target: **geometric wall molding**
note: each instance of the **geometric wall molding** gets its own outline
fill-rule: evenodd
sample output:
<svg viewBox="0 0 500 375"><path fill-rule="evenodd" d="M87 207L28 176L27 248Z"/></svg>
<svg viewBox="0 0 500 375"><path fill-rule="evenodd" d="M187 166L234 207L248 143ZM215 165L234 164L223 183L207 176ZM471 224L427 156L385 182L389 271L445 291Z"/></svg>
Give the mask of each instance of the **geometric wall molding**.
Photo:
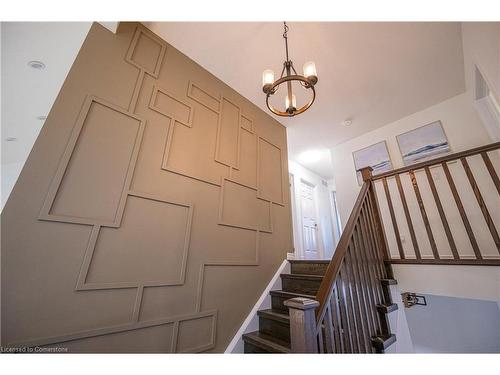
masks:
<svg viewBox="0 0 500 375"><path fill-rule="evenodd" d="M255 133L253 120L242 112L241 108L231 100L221 95L217 96L191 81L188 84L187 98L194 100L192 111L196 113L196 105L200 104L217 116L217 123L215 143L213 152L214 156L213 161L227 167L227 173L217 175L209 179L194 171L181 170L169 164L173 146L176 141L176 128L177 122L186 125L170 112L162 111L161 113L170 119L171 123L167 137L162 166L165 170L217 186L221 186L220 182L225 178L230 178L234 181L257 189L257 196L262 199L284 207L285 192L284 175L282 166L283 160L281 147ZM257 162L256 166L245 165L243 170L239 167L242 162L241 157L243 150L246 156L255 152ZM242 145L242 138L255 137L256 143ZM183 144L182 151L190 138L184 135L178 145ZM184 101L172 96L172 100L184 103ZM247 184L249 180L255 180L255 186ZM189 124L192 129L196 127L195 121ZM155 89L150 102L154 102Z"/></svg>
<svg viewBox="0 0 500 375"><path fill-rule="evenodd" d="M169 118L170 124L165 143L165 148L162 163L162 169L171 172L216 186L220 186L221 177L228 177L230 173L230 167L217 161L216 158L217 149L219 144L220 113L203 104L203 108L211 110L207 113L202 115L200 107L196 108L200 101L194 100L192 107L192 122L188 124L184 123L171 113L174 111L163 111L160 113ZM185 103L184 99L172 98L178 101ZM196 92L201 93L204 92L198 88ZM179 128L178 123L185 126ZM214 100L209 94L204 94Z"/></svg>
<svg viewBox="0 0 500 375"><path fill-rule="evenodd" d="M158 78L162 62L167 48L165 42L147 29L142 27L137 27L125 59L129 63L137 67L152 76Z"/></svg>
<svg viewBox="0 0 500 375"><path fill-rule="evenodd" d="M135 193L135 195L129 195L123 219L120 228L111 228L101 227L85 282L89 285L110 285L124 283L135 283L145 285L182 285L184 281L185 268L188 253L192 218L192 206L160 200L153 200ZM148 225L143 224L149 219Z"/></svg>
<svg viewBox="0 0 500 375"><path fill-rule="evenodd" d="M157 195L129 190L141 145L146 121L134 113L146 74L158 77L167 44L139 25L134 33L125 61L139 68L138 76L128 111L105 100L88 95L79 114L39 215L39 220L78 224L91 225L92 229L74 291L81 292L110 289L137 289L136 296L130 323L75 332L56 336L28 339L8 345L23 346L48 345L168 324L173 324L172 351L188 352L208 350L215 346L217 311L213 310L144 321L140 321L140 313L144 289L150 287L183 286L185 281L194 208L192 204L167 200ZM193 116L192 105L176 99L165 90L155 85L149 105L151 109L168 116L189 127ZM185 336L194 328L204 330L203 342L190 342ZM148 238L149 248L141 245L141 234ZM82 161L92 160L93 168L84 168ZM149 225L143 228L143 223L150 221ZM122 262L125 267L114 267Z"/></svg>
<svg viewBox="0 0 500 375"><path fill-rule="evenodd" d="M220 97L216 97L215 95L209 93L205 90L201 88L193 82L189 81L188 86L187 97L197 102L218 115L220 111Z"/></svg>
<svg viewBox="0 0 500 375"><path fill-rule="evenodd" d="M254 131L253 121L245 116L246 115L242 115L241 118L241 127L249 132L253 133Z"/></svg>
<svg viewBox="0 0 500 375"><path fill-rule="evenodd" d="M257 197L257 189L253 187L247 186L230 179L224 179L221 188L219 204L219 224L222 225L245 229L256 230L267 233L272 233L272 205L270 201L264 200Z"/></svg>
<svg viewBox="0 0 500 375"><path fill-rule="evenodd" d="M134 192L129 192L129 200L127 210L137 210L143 200L149 205L146 213L159 212L161 216L154 217L159 220L157 228L153 227L139 227L140 223L145 217L142 213L130 212L130 218L126 217L120 228L103 228L97 225L93 229L77 284L76 290L91 290L125 288L141 288L151 286L167 286L180 285L184 283L189 246L193 212L193 206L185 203L171 202L150 194ZM148 272L135 280L126 280L127 276L123 267L118 269L113 277L122 277L122 280L102 281L102 277L111 277L110 275L100 276L101 282L88 281L89 271L93 268L109 267L115 264L125 263L118 257L128 257L129 263L139 270L143 269ZM99 249L101 231L108 231L106 242L107 246L99 250L106 252L115 247L114 253L95 258L96 249ZM150 250L143 246L139 247L142 238L159 237L159 241L153 242ZM135 251L127 254L122 250L125 244L129 245L136 243ZM172 258L168 255L177 250L177 261L172 265ZM141 255L144 257L148 256L147 263L141 263ZM177 213L168 212L169 207L177 208ZM175 277L168 276L168 269L176 273ZM177 233L168 230L169 225L174 226ZM104 265L97 264L100 260ZM176 246L171 242L178 242ZM185 211L184 215L180 211ZM173 238L176 234L178 238Z"/></svg>
<svg viewBox="0 0 500 375"><path fill-rule="evenodd" d="M242 117L242 125L240 134L239 169L231 169L231 178L236 181L244 185L257 188L257 183L258 167L257 158L258 158L257 149L258 136L251 130L243 126L244 122L244 117ZM247 125L251 125L251 122L247 122Z"/></svg>
<svg viewBox="0 0 500 375"><path fill-rule="evenodd" d="M173 316L165 318L139 322L135 322L112 326L82 331L63 335L24 340L20 342L15 342L9 343L9 346L16 347L26 347L45 346L96 337L146 328L170 324L174 324L174 333L172 336L172 351L175 353L176 344L179 339L179 332L178 328L180 323L184 321L192 321L198 319L205 321L208 316L211 320L212 325L207 325L210 329L210 341L202 344L203 346L184 349L185 352L197 352L207 350L211 348L215 345L215 341L217 314L217 310L207 310L207 311L185 315Z"/></svg>
<svg viewBox="0 0 500 375"><path fill-rule="evenodd" d="M170 94L164 89L155 85L153 91L149 105L149 108L157 112L177 121L182 124L192 128L192 121L193 113L192 106L187 103L176 98Z"/></svg>
<svg viewBox="0 0 500 375"><path fill-rule="evenodd" d="M260 198L269 200L277 204L284 205L284 194L282 160L281 150L278 146L259 136L258 143L258 176L257 174L258 197Z"/></svg>
<svg viewBox="0 0 500 375"><path fill-rule="evenodd" d="M216 314L208 315L202 316L198 315L191 319L185 318L177 322L177 326L178 333L176 337L175 353L186 353L201 352L211 348L215 343L215 335L217 320Z"/></svg>
<svg viewBox="0 0 500 375"><path fill-rule="evenodd" d="M98 25L94 25L61 92L68 100L56 99L54 115L61 113L61 104L77 100L85 93L78 84L89 69L82 61L95 71L85 89L92 93L104 92L108 100L87 94L74 124L63 123L69 137L56 168L53 176L43 202L37 197L35 218L55 224L32 222L22 225L33 226L33 233L41 237L40 245L21 241L23 245L9 244L8 259L26 265L26 260L15 253L22 246L45 256L60 235L68 244L68 267L63 273L43 261L39 269L54 271L48 276L36 274L41 282L60 282L62 294L46 302L29 296L14 300L20 306L8 307L6 321L11 325L6 336L8 346L44 346L69 342L70 350L83 351L108 345L119 351L128 347L141 351L134 339L143 340L151 350L187 353L219 349L224 343L216 333L222 327L224 341L236 321L234 312L223 302L224 319L218 319L219 303L205 306L218 282L238 270L223 267L260 267L232 281L264 283L263 276L289 246L288 211L285 207L286 185L285 131L276 123L262 115L249 103L228 89L142 25L123 23L117 34L110 35ZM136 80L126 95L101 82L111 68L114 73L110 83L117 79ZM25 311L32 307L41 314L41 321L51 322L42 329L22 327ZM90 309L99 303L96 313L78 321L69 317L76 305ZM43 145L51 143L55 129L49 117ZM205 281L205 267L222 267L215 281L211 272ZM16 282L19 276L10 273L8 282ZM110 59L101 64L99 58L103 52ZM247 303L235 296L239 309ZM127 108L113 104L113 100L126 103ZM79 233L78 241L70 239L72 233ZM27 187L17 189L24 195ZM82 229L68 224L85 225ZM62 245L56 248L60 256ZM38 171L24 172L27 176Z"/></svg>
<svg viewBox="0 0 500 375"><path fill-rule="evenodd" d="M256 229L255 234L255 251L253 259L234 261L236 260L220 261L203 261L200 266L198 281L196 307L196 311L201 311L202 298L203 294L203 288L205 280L205 271L207 267L256 267L260 265L260 258L259 254L260 250L260 231ZM240 230L250 230L248 229L240 228Z"/></svg>
<svg viewBox="0 0 500 375"><path fill-rule="evenodd" d="M144 129L144 121L138 116L102 99L89 95L84 103L47 194L39 216L39 220L57 221L61 222L118 227L123 213L127 192L137 157ZM94 168L87 168L89 160L93 162Z"/></svg>
<svg viewBox="0 0 500 375"><path fill-rule="evenodd" d="M225 97L221 97L221 111L218 117L217 136L215 161L235 169L239 169L239 155L240 143L241 121L242 116L240 107L235 104Z"/></svg>

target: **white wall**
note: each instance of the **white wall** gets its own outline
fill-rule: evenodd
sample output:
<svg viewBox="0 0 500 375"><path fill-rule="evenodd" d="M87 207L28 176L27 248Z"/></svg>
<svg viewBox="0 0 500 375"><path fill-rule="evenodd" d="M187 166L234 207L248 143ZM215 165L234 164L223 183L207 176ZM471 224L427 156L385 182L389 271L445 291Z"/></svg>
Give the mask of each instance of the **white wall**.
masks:
<svg viewBox="0 0 500 375"><path fill-rule="evenodd" d="M465 150L492 142L475 109L471 97L464 93L340 145L332 150L336 186L341 219L346 222L360 189L357 183L352 156L352 152L380 141L386 140L394 168L402 167L403 163L396 140L396 135L440 119L453 152ZM500 287L498 267L491 268L466 266L404 265L394 265L395 276L402 288L409 291L452 296L498 300ZM489 257L498 259L498 252L485 223L471 188L460 163L454 163L449 166L481 251L486 253ZM431 171L460 256L464 258L472 258L474 254L457 208L452 196L441 168L433 168ZM440 254L451 257L451 251L425 176L417 171L416 176L433 233ZM470 164L494 222L500 228L500 200L480 157L469 159ZM400 175L420 251L423 257L432 257L432 251L408 175ZM407 257L415 257L408 228L394 179L387 179L401 236L402 245ZM376 188L391 256L395 258L399 257L393 228L390 219L383 189L377 181ZM498 154L489 155L493 163L500 169Z"/></svg>
<svg viewBox="0 0 500 375"><path fill-rule="evenodd" d="M1 156L2 182L1 205L2 209L45 121L38 120L37 116L47 116L82 45L91 26L91 22L4 22L0 24L1 34L1 112L0 116L1 122L0 152ZM40 71L32 69L27 65L30 60L40 60L46 65L45 69ZM6 142L5 137L15 137L16 141ZM112 23L108 23L108 27L112 27Z"/></svg>
<svg viewBox="0 0 500 375"><path fill-rule="evenodd" d="M478 70L490 89L491 95L497 103L500 103L500 22L462 22L462 38L464 58L464 71L467 91L472 99L477 99L475 94L477 84L476 69ZM491 137L496 141L500 141L500 115L493 102L488 96L480 100L474 102L477 110L481 117Z"/></svg>
<svg viewBox="0 0 500 375"><path fill-rule="evenodd" d="M464 57L465 78L467 91L473 91L474 87L474 64L478 67L490 88L494 93L496 98L500 101L500 22L462 22L462 37Z"/></svg>
<svg viewBox="0 0 500 375"><path fill-rule="evenodd" d="M414 347L415 353L500 353L500 309L496 302L426 295L427 306L415 306L405 309L408 324Z"/></svg>
<svg viewBox="0 0 500 375"><path fill-rule="evenodd" d="M390 285L389 289L393 303L398 304L398 309L388 314L388 318L391 332L396 335L396 342L387 349L386 353L391 354L414 353L413 343L409 329L404 306L401 297L400 285Z"/></svg>
<svg viewBox="0 0 500 375"><path fill-rule="evenodd" d="M315 186L315 195L317 206L317 216L319 221L318 225L319 229L319 240L323 253L323 258L327 259L331 258L335 249L335 244L333 236L333 232L331 210L330 191L327 182L320 176L289 159L289 172L294 176L294 201L295 205L294 226L294 245L296 252L296 258L300 258L303 253L303 241L302 236L300 188L301 180L304 180Z"/></svg>
<svg viewBox="0 0 500 375"><path fill-rule="evenodd" d="M482 266L434 265L417 265L406 264L402 265L392 265L395 278L398 282L398 285L402 291L409 291L418 293L461 298L476 299L492 301L500 301L500 267Z"/></svg>
<svg viewBox="0 0 500 375"><path fill-rule="evenodd" d="M356 179L355 169L352 154L355 151L381 141L386 141L394 168L404 167L403 162L396 139L397 135L430 123L440 119L453 152L457 152L486 144L492 141L482 123L468 95L464 93L456 96L423 110L389 124L339 145L332 149L332 156L339 207L342 221L346 222L360 189Z"/></svg>
<svg viewBox="0 0 500 375"><path fill-rule="evenodd" d="M0 146L1 150L1 208L3 208L43 124L36 116L41 115L47 115L74 61L91 26L91 22L3 22L0 28L0 69L2 73L1 88L2 93L0 110L1 128ZM42 71L32 71L26 64L31 60L42 60L46 65L46 69ZM115 34L119 22L99 22L108 29ZM7 136L17 137L17 142L4 142ZM24 81L19 81L20 77L24 77Z"/></svg>

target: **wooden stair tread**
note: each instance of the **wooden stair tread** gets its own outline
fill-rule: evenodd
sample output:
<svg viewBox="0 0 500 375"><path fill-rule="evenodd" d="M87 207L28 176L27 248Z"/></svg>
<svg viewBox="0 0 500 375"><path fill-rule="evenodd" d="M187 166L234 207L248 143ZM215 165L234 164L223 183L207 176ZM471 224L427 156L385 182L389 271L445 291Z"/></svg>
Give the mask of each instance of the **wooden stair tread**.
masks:
<svg viewBox="0 0 500 375"><path fill-rule="evenodd" d="M309 280L318 281L322 281L322 280L324 276L318 275L298 274L281 274L280 276L281 278L296 279Z"/></svg>
<svg viewBox="0 0 500 375"><path fill-rule="evenodd" d="M304 264L329 264L330 262L330 260L305 260L302 259L298 260L287 260L291 263Z"/></svg>
<svg viewBox="0 0 500 375"><path fill-rule="evenodd" d="M272 309L268 309L264 310L261 310L257 311L258 316L261 317L265 317L265 318L274 320L285 324L289 324L290 319L289 315L283 313Z"/></svg>
<svg viewBox="0 0 500 375"><path fill-rule="evenodd" d="M258 331L254 331L243 335L243 340L253 345L272 353L290 353L290 343L286 342L264 333Z"/></svg>
<svg viewBox="0 0 500 375"><path fill-rule="evenodd" d="M398 305L394 303L390 304L380 304L376 305L377 310L381 313L390 313L390 312L398 310Z"/></svg>
<svg viewBox="0 0 500 375"><path fill-rule="evenodd" d="M305 298L315 299L315 295L298 293L292 292L288 292L281 290L275 290L269 292L272 297L272 295L292 298L300 297Z"/></svg>
<svg viewBox="0 0 500 375"><path fill-rule="evenodd" d="M383 352L386 349L395 342L396 342L396 337L393 333L389 335L381 335L374 337L371 338L372 343L376 349Z"/></svg>

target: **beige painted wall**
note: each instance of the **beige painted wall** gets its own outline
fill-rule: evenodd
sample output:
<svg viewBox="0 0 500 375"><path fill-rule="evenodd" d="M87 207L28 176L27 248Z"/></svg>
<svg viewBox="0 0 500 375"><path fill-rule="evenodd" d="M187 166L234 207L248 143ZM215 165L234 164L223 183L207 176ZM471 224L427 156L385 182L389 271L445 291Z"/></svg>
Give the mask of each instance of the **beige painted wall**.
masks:
<svg viewBox="0 0 500 375"><path fill-rule="evenodd" d="M139 24L121 24L117 34L113 34L98 24L94 24L68 76L28 159L2 215L2 346L46 345L65 347L76 352L178 352L223 351L292 246L287 169L286 131L280 124L178 51Z"/></svg>

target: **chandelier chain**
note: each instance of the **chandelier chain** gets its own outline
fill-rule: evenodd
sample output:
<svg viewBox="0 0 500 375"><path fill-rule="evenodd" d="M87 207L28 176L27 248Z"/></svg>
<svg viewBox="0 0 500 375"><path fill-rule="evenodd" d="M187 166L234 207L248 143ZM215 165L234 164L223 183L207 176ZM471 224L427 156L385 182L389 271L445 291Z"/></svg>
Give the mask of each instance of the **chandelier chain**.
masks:
<svg viewBox="0 0 500 375"><path fill-rule="evenodd" d="M287 21L283 22L284 26L284 30L283 37L285 41L286 58L286 62L289 62L289 58L288 45L287 35L289 28L286 23L286 22Z"/></svg>

